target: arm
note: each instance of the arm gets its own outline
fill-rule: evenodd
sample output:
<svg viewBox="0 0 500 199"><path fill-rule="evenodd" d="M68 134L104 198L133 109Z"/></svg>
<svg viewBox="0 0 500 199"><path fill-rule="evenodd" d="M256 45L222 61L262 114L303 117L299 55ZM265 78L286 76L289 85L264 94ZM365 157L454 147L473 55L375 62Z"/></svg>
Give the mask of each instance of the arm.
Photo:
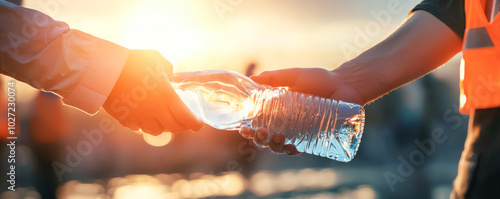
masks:
<svg viewBox="0 0 500 199"><path fill-rule="evenodd" d="M175 132L190 130L199 130L203 125L202 121L198 118L184 105L171 86L166 75L172 72L172 65L156 51L130 50L113 43L76 30L70 29L66 23L57 21L38 11L17 6L0 0L0 73L7 75L41 90L51 91L61 96L64 103L80 109L90 114L95 114L102 105L106 111L123 125L135 130L141 129L145 132L156 135L166 131Z"/></svg>
<svg viewBox="0 0 500 199"><path fill-rule="evenodd" d="M416 11L403 25L387 38L354 58L331 71L320 69L289 69L265 72L251 78L257 82L274 86L288 86L292 90L340 100L358 103L363 105L393 90L430 72L443 64L460 51L462 39L447 26L432 15L424 11Z"/></svg>
<svg viewBox="0 0 500 199"><path fill-rule="evenodd" d="M417 11L398 29L386 39L349 61L331 71L317 68L309 69L303 69L297 68L266 72L251 78L260 83L275 86L287 86L292 90L329 98L357 103L363 105L393 90L430 72L443 64L460 51L462 39L446 25L432 15L424 11ZM291 146L286 146L283 152L283 139L279 132L271 140L278 142L264 143L270 133L265 129L258 129L257 134L252 130L244 127L240 132L244 137L251 138L259 145L270 145L271 150L279 153L298 154Z"/></svg>
<svg viewBox="0 0 500 199"><path fill-rule="evenodd" d="M378 44L364 52L357 57L350 61L333 70L334 76L340 79L339 84L346 84L352 86L354 90L358 92L361 98L360 104L365 104L387 93L432 71L446 62L461 50L462 39L446 25L432 15L424 11L417 11L397 30L387 38ZM335 94L330 97L337 97Z"/></svg>
<svg viewBox="0 0 500 199"><path fill-rule="evenodd" d="M97 112L112 89L125 63L129 50L113 43L92 36L77 30L70 29L66 23L57 21L40 12L14 5L0 0L0 72L26 83L38 89L54 92L63 97L63 102L91 114Z"/></svg>

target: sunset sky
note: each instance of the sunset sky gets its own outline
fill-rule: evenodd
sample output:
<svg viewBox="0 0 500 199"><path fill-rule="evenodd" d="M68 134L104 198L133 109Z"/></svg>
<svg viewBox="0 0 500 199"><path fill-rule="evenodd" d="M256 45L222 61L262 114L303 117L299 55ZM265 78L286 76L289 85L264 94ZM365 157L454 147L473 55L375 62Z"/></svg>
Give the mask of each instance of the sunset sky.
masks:
<svg viewBox="0 0 500 199"><path fill-rule="evenodd" d="M159 50L164 56L176 65L178 71L219 68L231 69L242 72L242 68L252 61L258 62L258 71L281 68L314 66L331 68L352 57L353 52L346 53L345 48L355 47L357 52L374 44L392 32L406 17L408 13L418 0L405 1L387 0L374 1L370 0L344 1L318 0L313 1L307 0L213 0L207 1L141 0L108 0L104 1L92 0L83 1L71 0L25 0L24 6L39 10L58 20L66 22L72 27L130 48L147 48ZM385 13L391 14L382 21L375 18L373 13Z"/></svg>

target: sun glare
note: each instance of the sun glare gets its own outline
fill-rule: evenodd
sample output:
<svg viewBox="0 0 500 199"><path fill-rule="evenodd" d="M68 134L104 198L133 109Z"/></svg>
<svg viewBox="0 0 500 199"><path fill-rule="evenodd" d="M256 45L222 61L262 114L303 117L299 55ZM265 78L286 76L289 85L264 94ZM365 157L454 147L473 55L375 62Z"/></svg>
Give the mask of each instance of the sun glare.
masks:
<svg viewBox="0 0 500 199"><path fill-rule="evenodd" d="M143 133L143 138L145 141L147 143L152 146L160 147L163 146L167 145L171 141L173 136L172 133L168 132L165 132L157 136L155 136L145 133Z"/></svg>
<svg viewBox="0 0 500 199"><path fill-rule="evenodd" d="M131 19L129 20L124 33L122 43L125 47L132 49L151 49L158 50L164 57L175 65L181 61L189 58L199 51L204 48L206 42L203 34L181 17L177 16L169 15L169 12L150 9L144 9L136 12L131 15Z"/></svg>

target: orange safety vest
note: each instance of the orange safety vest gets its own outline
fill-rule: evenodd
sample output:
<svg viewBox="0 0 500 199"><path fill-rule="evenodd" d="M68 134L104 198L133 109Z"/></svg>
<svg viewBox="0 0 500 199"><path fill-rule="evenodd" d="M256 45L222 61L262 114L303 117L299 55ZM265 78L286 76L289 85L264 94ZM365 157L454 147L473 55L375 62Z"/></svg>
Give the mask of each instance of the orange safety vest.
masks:
<svg viewBox="0 0 500 199"><path fill-rule="evenodd" d="M483 109L487 108L500 107L500 20L498 16L500 13L490 23L485 14L485 0L465 0L466 30L464 37L462 52L463 54L463 60L461 68L461 79L460 84L461 88L460 103L460 113L467 114L474 109Z"/></svg>

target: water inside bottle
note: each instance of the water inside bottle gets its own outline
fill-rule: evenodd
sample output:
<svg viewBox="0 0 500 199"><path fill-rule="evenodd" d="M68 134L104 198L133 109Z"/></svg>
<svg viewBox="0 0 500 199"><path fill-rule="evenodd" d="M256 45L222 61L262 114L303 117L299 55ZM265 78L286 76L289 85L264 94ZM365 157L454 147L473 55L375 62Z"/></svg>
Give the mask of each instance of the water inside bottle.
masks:
<svg viewBox="0 0 500 199"><path fill-rule="evenodd" d="M360 105L336 101L288 91L284 89L272 89L256 92L250 97L244 99L235 97L228 93L199 90L175 90L186 105L207 124L217 129L232 130L238 130L242 125L247 125L255 129L262 127L268 128L271 133L281 132L285 137L285 144L295 145L298 151L345 162L351 161L358 149L364 126L364 110Z"/></svg>
<svg viewBox="0 0 500 199"><path fill-rule="evenodd" d="M305 94L283 90L273 90L262 95L267 99L262 104L262 111L252 122L252 127L265 127L269 129L271 134L278 132L285 136L285 144L290 144L295 145L298 151L345 162L351 161L358 149L364 126L364 111L362 106L355 104L317 97Z"/></svg>
<svg viewBox="0 0 500 199"><path fill-rule="evenodd" d="M226 101L218 100L207 101L207 98L202 91L198 90L193 91L189 90L184 91L180 90L175 90L185 104L188 106L191 111L201 118L204 122L213 127L218 129L231 130L237 130L241 125L241 121L245 119L244 115L246 114L242 113L242 108L234 107Z"/></svg>
<svg viewBox="0 0 500 199"><path fill-rule="evenodd" d="M224 70L207 70L176 73L169 75L170 82L184 103L207 124L215 128L223 130L238 130L244 125L255 129L263 127L269 129L271 134L276 133L282 133L285 137L285 144L292 144L297 147L298 151L345 162L350 161L357 152L364 126L364 110L360 105L322 98L306 94L289 91L285 89L268 87L254 82L241 74Z"/></svg>

